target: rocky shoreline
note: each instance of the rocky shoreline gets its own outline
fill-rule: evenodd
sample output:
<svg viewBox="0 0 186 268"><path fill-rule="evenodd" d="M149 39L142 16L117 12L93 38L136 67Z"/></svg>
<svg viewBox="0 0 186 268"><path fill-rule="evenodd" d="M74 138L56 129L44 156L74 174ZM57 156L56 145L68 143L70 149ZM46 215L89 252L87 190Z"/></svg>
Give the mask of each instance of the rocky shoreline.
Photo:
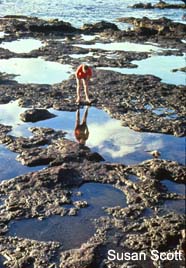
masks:
<svg viewBox="0 0 186 268"><path fill-rule="evenodd" d="M158 263L152 263L149 253L151 249L168 252L177 250L185 251L184 215L170 210L164 206L165 201L185 200L185 195L171 192L163 186L162 181L168 179L174 183L185 184L186 168L177 162L156 158L142 162L136 165L127 166L123 164L105 162L103 157L86 146L80 147L77 143L67 139L63 130L57 131L51 128L36 127L29 130L33 133L31 138L13 136L9 133L13 127L0 124L0 142L10 150L20 154L16 159L24 165L31 166L48 165L45 169L22 175L0 183L0 265L4 268L8 267L15 268L46 268L109 268L130 267L137 268L158 267ZM93 106L105 110L114 118L121 120L123 126L127 126L136 131L151 132L169 134L181 137L185 137L185 106L184 85L174 85L161 82L161 79L152 75L129 75L107 70L102 70L95 67L121 67L134 68L133 60L141 60L149 57L151 52L132 52L114 51L117 55L112 58L108 58L108 51L94 48L83 48L74 45L128 41L136 43L155 42L167 49L157 52L163 55L183 55L186 51L185 45L182 41L185 37L186 25L175 23L164 18L158 20L127 18L121 18L120 21L131 23L136 27L124 31L119 29L115 24L102 22L91 25L85 25L80 29L76 29L68 23L56 20L46 21L36 18L31 18L23 16L7 16L0 19L0 31L4 31L7 35L0 39L0 43L4 41L12 41L21 38L38 38L46 45L29 53L15 53L0 47L0 59L21 58L33 58L42 57L46 60L72 65L73 71L82 59L94 67L95 78L90 84L90 92L94 92L94 99ZM63 244L58 242L43 242L14 236L7 235L12 222L35 218L41 220L57 215L64 217L76 217L90 205L86 200L74 201L72 197L73 190L88 182L99 183L112 186L121 191L126 198L127 206L123 207L117 206L104 208L106 215L94 220L95 234L78 248L67 250L63 250ZM69 79L53 85L41 84L21 84L15 81L14 76L0 72L0 104L8 103L12 100L19 100L19 105L28 109L21 116L21 120L34 122L54 117L47 109L52 108L65 111L74 111L78 108L74 105L75 95L75 83L73 74ZM112 248L125 252L144 251L149 256L147 262L143 263L136 261L112 262L107 259L107 251ZM69 56L71 54L88 54L90 51L94 54L77 59ZM84 41L81 34L96 35L92 41ZM160 116L153 112L160 107L166 108ZM183 267L184 261L173 263L174 267ZM165 261L162 267L169 268L171 263ZM170 110L176 115L175 119L170 117ZM131 176L135 177L136 181L130 180Z"/></svg>

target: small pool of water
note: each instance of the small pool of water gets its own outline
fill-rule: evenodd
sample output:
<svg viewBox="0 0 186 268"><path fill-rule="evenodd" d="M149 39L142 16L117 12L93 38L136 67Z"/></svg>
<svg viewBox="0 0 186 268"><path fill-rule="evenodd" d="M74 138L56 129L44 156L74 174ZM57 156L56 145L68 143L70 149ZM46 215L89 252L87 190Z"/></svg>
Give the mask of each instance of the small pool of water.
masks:
<svg viewBox="0 0 186 268"><path fill-rule="evenodd" d="M12 101L12 102L5 104L0 104L0 124L9 125L13 126L14 128L22 123L22 122L19 117L19 114L24 112L24 111L28 109L24 108L23 108L19 106L18 105L18 101Z"/></svg>
<svg viewBox="0 0 186 268"><path fill-rule="evenodd" d="M127 180L128 179L134 183L138 183L140 181L139 177L135 176L137 175L132 174L128 174L127 176Z"/></svg>
<svg viewBox="0 0 186 268"><path fill-rule="evenodd" d="M172 135L142 132L136 132L127 127L122 127L120 121L112 118L105 112L94 107L88 108L87 124L89 131L89 137L86 144L88 146L93 150L101 154L106 161L117 162L127 164L136 164L140 162L151 158L151 155L147 151L157 150L161 152L161 157L168 160L177 161L183 164L185 163L185 154L184 150L185 144L185 138L176 137ZM13 125L13 130L9 133L15 136L30 136L32 135L28 128L31 127L51 127L57 130L62 130L67 132L66 137L75 141L74 132L76 117L76 112L57 111L53 109L49 109L50 112L56 115L56 117L34 123L25 123L19 120L19 114L25 110L25 108L16 107L16 102L0 105L1 119L0 124ZM80 117L81 121L85 111L85 109L80 109Z"/></svg>
<svg viewBox="0 0 186 268"><path fill-rule="evenodd" d="M185 184L181 184L174 182L170 180L162 180L161 183L162 184L165 186L169 193L170 192L179 194L184 195L186 194L186 186Z"/></svg>
<svg viewBox="0 0 186 268"><path fill-rule="evenodd" d="M62 64L55 62L45 61L44 59L40 58L13 58L9 59L1 59L0 62L0 72L4 72L9 74L13 74L18 75L13 79L19 83L29 83L46 84L50 84L59 83L64 80L68 78L71 73L73 73L71 66L66 64Z"/></svg>
<svg viewBox="0 0 186 268"><path fill-rule="evenodd" d="M178 117L178 116L175 110L173 109L168 108L164 107L159 107L155 109L150 105L145 105L145 109L152 111L152 113L156 114L157 115L161 115L165 116L166 119L177 119Z"/></svg>
<svg viewBox="0 0 186 268"><path fill-rule="evenodd" d="M79 58L85 57L92 56L93 56L93 53L91 52L84 54L72 54L68 55L72 58L76 58L74 59Z"/></svg>
<svg viewBox="0 0 186 268"><path fill-rule="evenodd" d="M26 39L19 39L15 41L8 42L4 42L0 44L0 47L6 49L7 49L12 52L17 53L28 53L34 50L41 48L44 44L39 40L32 38L28 38Z"/></svg>
<svg viewBox="0 0 186 268"><path fill-rule="evenodd" d="M84 41L91 41L95 39L97 37L99 37L99 35L88 35L82 34L81 37Z"/></svg>
<svg viewBox="0 0 186 268"><path fill-rule="evenodd" d="M3 31L0 31L0 38L4 38L5 34ZM1 48L1 43L0 46Z"/></svg>
<svg viewBox="0 0 186 268"><path fill-rule="evenodd" d="M117 50L120 51L126 51L143 52L155 52L164 50L164 49L158 46L150 44L140 44L129 42L114 42L112 43L97 43L90 45L89 44L85 45L84 44L78 45L79 44L73 46L75 46L86 48L99 49L113 51Z"/></svg>
<svg viewBox="0 0 186 268"><path fill-rule="evenodd" d="M10 179L15 177L18 176L25 174L29 172L40 170L44 168L46 166L30 167L29 167L21 165L21 163L16 160L16 158L18 154L10 151L2 145L0 143L0 182L4 180Z"/></svg>
<svg viewBox="0 0 186 268"><path fill-rule="evenodd" d="M27 219L23 220L15 221L10 225L10 230L7 235L22 237L42 241L57 241L62 243L63 249L66 250L80 247L82 243L85 243L90 237L94 235L95 231L94 220L104 215L107 215L103 208L104 207L108 207L117 206L126 207L126 200L124 194L119 190L112 186L98 183L85 183L79 188L74 191L74 200L85 200L88 202L89 206L80 210L77 216L63 216L63 217L55 215L41 221L36 219ZM76 191L80 192L83 194L79 197L76 196Z"/></svg>
<svg viewBox="0 0 186 268"><path fill-rule="evenodd" d="M4 263L6 259L2 256L0 254L0 266L1 268L5 268L6 267L2 264Z"/></svg>
<svg viewBox="0 0 186 268"><path fill-rule="evenodd" d="M185 202L185 200L166 200L162 206L162 208L169 211L169 212L171 211L181 214L185 214L186 207Z"/></svg>
<svg viewBox="0 0 186 268"><path fill-rule="evenodd" d="M185 55L183 56L173 56L175 55L167 56L162 56L154 55L146 59L138 61L132 61L132 63L138 65L138 67L136 68L128 68L106 67L101 67L98 69L110 70L118 72L124 74L132 74L143 75L147 75L147 74L156 76L163 80L161 81L163 82L178 85L186 85L185 77L185 73L180 71L176 72L172 72L173 69L178 68L185 66Z"/></svg>

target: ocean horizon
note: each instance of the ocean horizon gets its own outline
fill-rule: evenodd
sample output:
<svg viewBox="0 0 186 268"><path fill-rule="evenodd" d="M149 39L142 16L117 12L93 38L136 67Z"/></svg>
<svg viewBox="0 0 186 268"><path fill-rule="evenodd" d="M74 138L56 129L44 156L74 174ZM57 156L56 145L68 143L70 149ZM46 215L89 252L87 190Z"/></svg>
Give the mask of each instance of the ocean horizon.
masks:
<svg viewBox="0 0 186 268"><path fill-rule="evenodd" d="M185 13L183 9L165 9L161 10L157 9L135 9L128 7L140 2L147 3L151 2L153 4L158 3L158 0L132 0L120 0L116 1L110 0L85 0L70 0L72 1L67 0L59 1L55 0L51 1L47 0L46 1L42 0L21 0L23 1L17 0L18 1L10 0L2 0L0 3L0 16L2 17L6 15L19 15L34 16L47 19L53 19L55 18L69 22L74 26L81 27L85 23L94 23L99 21L104 20L116 23L114 19L121 17L143 17L145 16L154 19L162 17L166 17L174 21L185 23L182 19L184 13ZM183 3L182 1L168 0L166 2L171 4L176 3ZM117 23L119 27L122 24Z"/></svg>

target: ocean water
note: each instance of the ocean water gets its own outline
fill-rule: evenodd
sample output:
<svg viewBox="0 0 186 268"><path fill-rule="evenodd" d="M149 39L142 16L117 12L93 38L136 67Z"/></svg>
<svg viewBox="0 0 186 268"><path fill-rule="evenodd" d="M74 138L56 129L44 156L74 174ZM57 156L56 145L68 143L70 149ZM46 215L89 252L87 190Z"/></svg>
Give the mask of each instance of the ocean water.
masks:
<svg viewBox="0 0 186 268"><path fill-rule="evenodd" d="M11 14L35 16L45 18L56 18L70 22L73 26L79 27L85 23L91 23L103 20L114 22L116 18L133 16L134 17L141 17L146 16L150 18L158 18L163 16L171 19L175 21L182 21L182 17L185 12L181 9L177 10L173 9L163 9L165 10L153 9L148 10L142 9L134 9L127 7L140 2L146 3L150 2L154 4L158 2L157 0L142 0L144 1L136 0L119 0L115 1L111 0L70 0L72 1L66 0L61 1L55 0L52 1L50 0L2 0L0 2L0 16L9 15ZM183 1L167 0L166 3L181 3Z"/></svg>

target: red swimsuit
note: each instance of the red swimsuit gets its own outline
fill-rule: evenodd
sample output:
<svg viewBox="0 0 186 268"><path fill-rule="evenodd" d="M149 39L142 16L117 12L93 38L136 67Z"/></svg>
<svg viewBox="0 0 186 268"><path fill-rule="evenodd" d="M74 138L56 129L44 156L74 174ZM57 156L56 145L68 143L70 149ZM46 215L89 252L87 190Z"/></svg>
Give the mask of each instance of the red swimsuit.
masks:
<svg viewBox="0 0 186 268"><path fill-rule="evenodd" d="M81 65L77 68L76 72L77 78L80 79L86 79L87 77L91 77L92 75L92 71L90 67L87 67L89 68L85 71L87 72L83 72L83 65Z"/></svg>

